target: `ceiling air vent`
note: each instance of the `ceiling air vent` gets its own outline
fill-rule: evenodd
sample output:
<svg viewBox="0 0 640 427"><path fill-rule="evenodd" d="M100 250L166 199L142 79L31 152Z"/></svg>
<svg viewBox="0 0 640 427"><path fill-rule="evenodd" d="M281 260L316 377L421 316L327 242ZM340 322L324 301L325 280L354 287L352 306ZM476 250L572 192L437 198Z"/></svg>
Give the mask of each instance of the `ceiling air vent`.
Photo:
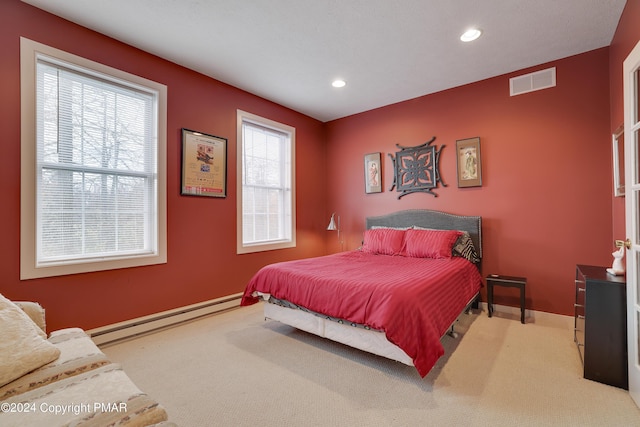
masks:
<svg viewBox="0 0 640 427"><path fill-rule="evenodd" d="M510 80L510 96L513 96L544 89L556 86L556 67L543 70L512 78Z"/></svg>

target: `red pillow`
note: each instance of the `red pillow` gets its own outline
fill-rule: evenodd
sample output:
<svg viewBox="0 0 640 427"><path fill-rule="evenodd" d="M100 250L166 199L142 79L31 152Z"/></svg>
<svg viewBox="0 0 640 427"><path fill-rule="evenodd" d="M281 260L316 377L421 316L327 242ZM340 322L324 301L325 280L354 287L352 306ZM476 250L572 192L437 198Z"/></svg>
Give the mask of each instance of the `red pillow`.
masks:
<svg viewBox="0 0 640 427"><path fill-rule="evenodd" d="M420 229L410 229L406 231L405 240L405 255L410 257L431 258L452 258L452 247L463 232L455 230L442 230Z"/></svg>
<svg viewBox="0 0 640 427"><path fill-rule="evenodd" d="M405 230L385 228L378 228L374 229L369 229L364 232L364 237L362 249L362 252L374 254L391 255L400 255L403 251Z"/></svg>

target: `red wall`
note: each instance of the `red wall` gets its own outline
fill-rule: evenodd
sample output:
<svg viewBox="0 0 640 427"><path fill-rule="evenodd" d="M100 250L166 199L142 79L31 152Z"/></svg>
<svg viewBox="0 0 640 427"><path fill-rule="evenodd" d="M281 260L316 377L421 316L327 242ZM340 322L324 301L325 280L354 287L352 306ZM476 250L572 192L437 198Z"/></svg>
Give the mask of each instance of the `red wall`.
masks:
<svg viewBox="0 0 640 427"><path fill-rule="evenodd" d="M610 265L613 239L624 235L624 199L612 197L610 134L622 121L622 61L640 37L639 1L629 0L610 47L334 121L325 125L300 114L148 54L58 18L16 0L0 1L0 123L3 130L3 166L0 170L0 188L4 198L0 214L0 292L10 298L36 300L46 306L50 329L68 326L91 328L242 291L248 278L262 265L281 260L314 256L339 249L335 234L324 231L331 211L341 214L346 250L359 246L366 216L411 208L425 208L483 216L484 250L483 272L528 276L527 301L528 308L572 315L574 267L576 263ZM19 36L26 37L168 85L168 263L164 265L27 281L19 281L20 147ZM297 174L298 248L242 256L235 255L236 109L241 109L294 126L297 130ZM228 138L228 197L222 200L180 196L180 130L183 126ZM447 187L437 189L438 198L421 193L397 199L397 193L388 191L392 181L391 163L387 155L396 151L395 144L418 145L434 136L443 149L440 170ZM455 140L479 135L482 145L483 187L460 189L456 186ZM557 67L558 87L516 97L508 96L508 77L549 67ZM364 194L363 155L372 152L383 152L383 194ZM517 305L515 295L501 289L502 303ZM202 222L212 225L203 232Z"/></svg>
<svg viewBox="0 0 640 427"><path fill-rule="evenodd" d="M436 209L458 214L482 215L483 219L484 253L483 272L528 277L527 308L568 315L573 313L575 263L610 265L612 260L611 165L609 107L608 47L588 53L404 102L334 121L328 124L329 196L329 209L341 213L348 249L360 245L365 216L412 208ZM392 184L392 166L387 154L397 151L395 144L415 146L428 140L436 135L435 145L444 145L440 162L441 175L447 187L436 189L437 197L426 194L410 194L398 200L396 191L386 191ZM456 186L455 140L480 136L483 173L483 187L461 189ZM550 67L557 67L557 87L514 97L509 97L509 77ZM382 151L384 158L384 193L364 194L363 155ZM516 304L510 295L501 302Z"/></svg>
<svg viewBox="0 0 640 427"><path fill-rule="evenodd" d="M624 120L623 79L623 62L640 39L640 0L628 0L620 20L615 34L610 46L610 88L611 110L610 114L611 120L611 134ZM613 197L612 205L613 213L613 235L615 239L626 239L625 228L625 197Z"/></svg>
<svg viewBox="0 0 640 427"><path fill-rule="evenodd" d="M325 230L329 214L325 212L326 168L323 124L310 118L78 26L15 0L1 0L0 9L0 125L2 131L2 167L0 171L0 186L3 202L0 211L0 293L12 299L38 300L47 310L49 329L71 326L91 328L240 292L250 277L260 266L277 261L325 254ZM162 265L26 281L19 281L20 161L20 109L19 40L21 36L166 84L168 88L168 262ZM297 193L297 248L260 254L236 255L236 191L236 108L296 127ZM217 199L180 196L180 164L181 142L180 131L184 127L228 138L228 197Z"/></svg>

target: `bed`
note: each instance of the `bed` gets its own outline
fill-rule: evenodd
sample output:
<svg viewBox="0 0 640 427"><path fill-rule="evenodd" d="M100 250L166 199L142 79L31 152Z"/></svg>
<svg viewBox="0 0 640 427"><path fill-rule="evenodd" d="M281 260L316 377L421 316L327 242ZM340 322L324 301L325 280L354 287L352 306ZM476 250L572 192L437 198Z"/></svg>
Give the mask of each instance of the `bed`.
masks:
<svg viewBox="0 0 640 427"><path fill-rule="evenodd" d="M260 268L247 285L240 304L244 306L264 301L264 318L279 321L305 331L381 356L415 367L422 377L426 376L440 356L444 354L441 338L478 297L482 281L479 269L482 253L481 216L461 216L433 210L405 210L386 215L367 218L362 247L358 249L320 257L276 263Z"/></svg>

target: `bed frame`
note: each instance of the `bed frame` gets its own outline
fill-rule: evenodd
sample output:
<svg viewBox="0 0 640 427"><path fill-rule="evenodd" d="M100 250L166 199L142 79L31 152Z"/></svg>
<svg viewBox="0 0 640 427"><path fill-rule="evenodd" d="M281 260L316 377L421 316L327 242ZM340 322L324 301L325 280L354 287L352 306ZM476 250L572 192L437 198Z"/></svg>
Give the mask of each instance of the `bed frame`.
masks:
<svg viewBox="0 0 640 427"><path fill-rule="evenodd" d="M301 310L297 310L270 303L264 303L264 319L276 320L304 331L374 354L412 366L414 362L402 349L388 341L384 332L341 324ZM481 216L461 216L433 210L421 210L415 209L396 212L385 215L366 218L366 228L379 227L393 227L402 228L415 226L425 228L448 230L459 230L468 231L479 256L482 257ZM460 314L468 312L469 308L479 296L475 295ZM453 329L455 319L447 333L455 337Z"/></svg>

